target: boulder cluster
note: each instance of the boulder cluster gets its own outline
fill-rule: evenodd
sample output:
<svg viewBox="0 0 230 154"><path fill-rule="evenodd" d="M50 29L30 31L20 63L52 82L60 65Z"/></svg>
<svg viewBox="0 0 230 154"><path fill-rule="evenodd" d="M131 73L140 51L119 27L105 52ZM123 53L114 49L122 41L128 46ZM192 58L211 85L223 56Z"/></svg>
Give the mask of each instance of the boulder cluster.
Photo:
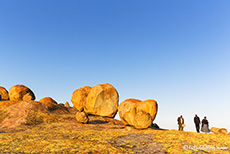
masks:
<svg viewBox="0 0 230 154"><path fill-rule="evenodd" d="M87 115L93 115L113 118L118 110L121 121L123 122L123 124L135 127L137 129L144 129L149 127L152 123L156 116L158 108L158 103L154 100L149 100L143 101L135 99L128 99L124 101L118 106L119 96L117 91L111 84L105 83L107 84L96 85L92 87L86 86L78 89L73 92L71 100L73 104L75 109L79 112L76 118L79 119L87 119ZM80 122L83 120L78 120L76 121ZM78 116L81 115L81 118Z"/></svg>
<svg viewBox="0 0 230 154"><path fill-rule="evenodd" d="M219 128L213 127L210 129L212 133L213 132L215 134L222 134L227 135L228 133L227 129L225 128ZM229 134L230 136L230 133Z"/></svg>
<svg viewBox="0 0 230 154"><path fill-rule="evenodd" d="M83 87L74 91L71 100L73 104L75 109L78 111L83 111L90 115L95 115L100 116L109 117L113 118L117 112L118 108L118 104L119 98L118 93L115 88L111 85L107 83L106 84L96 85L92 87L86 86Z"/></svg>
<svg viewBox="0 0 230 154"><path fill-rule="evenodd" d="M118 112L121 120L124 125L132 126L137 129L144 129L150 127L156 116L158 108L157 102L154 100L147 100L143 101L135 99L128 99L124 101L119 105L119 95L117 91L111 84L106 83L104 84L96 85L92 87L87 86L77 89L73 92L71 100L73 107L70 107L69 103L67 102L64 104L56 102L53 98L49 97L45 97L39 100L40 101L35 101L36 98L35 95L31 89L23 85L16 85L10 88L9 93L4 87L0 87L0 112L3 113L0 117L1 128L5 125L10 125L24 123L28 118L30 112L37 113L33 116L41 118L37 115L38 110L50 116L56 117L56 113L61 114L67 114L71 112L75 114L76 121L80 123L88 123L89 121L88 115L105 117L110 118L114 118L117 112ZM22 114L18 117L17 117L19 113ZM6 118L7 115L10 118ZM55 115L51 114L55 113Z"/></svg>
<svg viewBox="0 0 230 154"><path fill-rule="evenodd" d="M45 97L38 101L35 101L35 96L32 90L27 87L23 85L16 85L12 87L11 87L9 91L9 93L4 87L0 87L0 124L1 122L0 128L8 127L6 128L16 127L22 124L35 124L43 122L44 119L48 120L47 119L55 121L55 119L57 119L56 115L53 113L63 114L70 113L70 112L67 107L58 103L50 97Z"/></svg>

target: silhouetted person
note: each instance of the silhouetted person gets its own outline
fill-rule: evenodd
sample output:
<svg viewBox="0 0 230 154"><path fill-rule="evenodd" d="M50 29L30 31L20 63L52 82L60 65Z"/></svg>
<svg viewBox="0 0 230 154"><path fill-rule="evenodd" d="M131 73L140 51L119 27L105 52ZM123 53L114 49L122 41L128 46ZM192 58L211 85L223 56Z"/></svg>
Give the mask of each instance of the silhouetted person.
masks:
<svg viewBox="0 0 230 154"><path fill-rule="evenodd" d="M196 115L198 114L195 114L194 121L196 128L198 134L200 131L200 118Z"/></svg>
<svg viewBox="0 0 230 154"><path fill-rule="evenodd" d="M210 132L209 127L209 123L206 117L204 117L204 119L202 121L202 127L201 131L207 133L209 133Z"/></svg>
<svg viewBox="0 0 230 154"><path fill-rule="evenodd" d="M182 131L183 131L183 128L184 120L182 116L182 114L179 118L178 116L177 122L178 120L179 129L177 130Z"/></svg>

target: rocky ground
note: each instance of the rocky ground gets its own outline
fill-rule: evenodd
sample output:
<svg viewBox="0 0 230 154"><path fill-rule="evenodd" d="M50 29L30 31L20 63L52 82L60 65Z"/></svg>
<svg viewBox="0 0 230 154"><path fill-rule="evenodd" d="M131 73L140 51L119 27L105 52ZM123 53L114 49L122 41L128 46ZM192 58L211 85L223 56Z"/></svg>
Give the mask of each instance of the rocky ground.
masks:
<svg viewBox="0 0 230 154"><path fill-rule="evenodd" d="M50 97L45 97L38 101L35 101L35 95L29 88L23 85L15 85L8 92L4 87L0 87L0 153L57 153L86 153L90 154L94 153L98 154L117 153L159 153L176 153L230 153L230 136L227 132L227 129L212 128L212 132L217 134L206 134L200 133L184 132L173 130L160 129L157 125L151 125L157 113L158 105L156 101L152 100L143 101L134 99L127 99L118 106L118 94L115 88L109 84L97 85L91 88L86 86L74 91L72 101L75 107L70 107L68 103L58 103ZM121 121L113 119L118 110Z"/></svg>
<svg viewBox="0 0 230 154"><path fill-rule="evenodd" d="M0 131L0 153L160 153L230 153L230 135L202 134L187 132L181 132L174 130L157 130L150 128L143 130L137 130L132 127L124 126L120 121L110 118L106 118L94 116L89 116L89 124L81 124L76 122L74 115L65 115L64 120L50 123L44 123L36 125L21 125L16 128L2 128ZM190 148L184 149L185 145L191 146ZM219 148L226 148L224 149L211 149L212 147ZM195 146L201 149L191 149Z"/></svg>

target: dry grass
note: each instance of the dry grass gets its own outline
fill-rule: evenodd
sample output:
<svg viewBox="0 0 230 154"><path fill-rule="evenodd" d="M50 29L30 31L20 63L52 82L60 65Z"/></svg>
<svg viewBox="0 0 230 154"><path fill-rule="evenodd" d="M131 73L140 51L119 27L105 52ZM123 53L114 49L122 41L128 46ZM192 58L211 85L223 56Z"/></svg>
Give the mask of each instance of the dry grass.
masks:
<svg viewBox="0 0 230 154"><path fill-rule="evenodd" d="M57 122L63 122L64 120L64 119L62 115L54 114L54 113L52 114L48 112L42 112L39 110L38 110L33 109L28 111L28 115L27 115L25 124L28 125L37 125L43 123L50 124L48 123Z"/></svg>
<svg viewBox="0 0 230 154"><path fill-rule="evenodd" d="M162 152L173 153L230 153L230 136L226 135L205 134L201 134L189 132L181 132L172 130L168 131L164 130L155 130L151 129L145 130L133 130L127 131L123 126L109 123L96 123L101 120L95 120L89 124L77 124L72 120L63 122L45 123L38 125L32 125L40 122L32 119L39 119L39 116L35 118L33 117L35 113L29 113L33 115L29 121L31 121L31 125L22 127L16 130L16 129L0 130L0 153L139 153L141 150L149 153L148 149L155 148L156 145L161 146ZM208 149L193 149L184 150L183 145L210 147L225 147L228 148L224 150L214 149L216 150Z"/></svg>
<svg viewBox="0 0 230 154"><path fill-rule="evenodd" d="M0 109L0 123L9 115L9 111L7 109L1 108Z"/></svg>

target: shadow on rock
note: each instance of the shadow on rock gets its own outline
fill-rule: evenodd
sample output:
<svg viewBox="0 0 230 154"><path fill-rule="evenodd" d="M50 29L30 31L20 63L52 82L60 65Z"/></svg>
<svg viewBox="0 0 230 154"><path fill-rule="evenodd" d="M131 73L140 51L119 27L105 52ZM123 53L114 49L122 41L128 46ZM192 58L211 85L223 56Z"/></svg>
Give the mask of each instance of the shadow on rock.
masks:
<svg viewBox="0 0 230 154"><path fill-rule="evenodd" d="M100 120L91 120L93 121L89 121L88 124L103 124L110 123L108 121Z"/></svg>

